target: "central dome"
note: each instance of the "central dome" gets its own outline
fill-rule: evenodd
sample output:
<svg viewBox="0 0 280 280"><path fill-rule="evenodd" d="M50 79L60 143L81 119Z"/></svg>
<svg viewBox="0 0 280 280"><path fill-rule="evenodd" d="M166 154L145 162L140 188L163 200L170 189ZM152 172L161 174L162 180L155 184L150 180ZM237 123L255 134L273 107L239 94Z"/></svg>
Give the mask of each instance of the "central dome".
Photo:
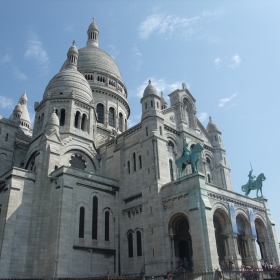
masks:
<svg viewBox="0 0 280 280"><path fill-rule="evenodd" d="M95 70L102 72L107 72L114 75L115 76L120 79L122 79L120 71L118 67L112 57L104 51L96 46L89 45L85 47L80 49L79 50L79 55L77 63L77 67L78 71L83 72L85 72Z"/></svg>

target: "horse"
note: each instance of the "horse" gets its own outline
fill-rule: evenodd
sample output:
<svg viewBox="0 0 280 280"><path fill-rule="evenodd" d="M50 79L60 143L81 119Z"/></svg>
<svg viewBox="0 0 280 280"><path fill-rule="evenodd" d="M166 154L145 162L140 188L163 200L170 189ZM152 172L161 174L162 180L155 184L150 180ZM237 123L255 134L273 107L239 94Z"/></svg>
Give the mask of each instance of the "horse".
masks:
<svg viewBox="0 0 280 280"><path fill-rule="evenodd" d="M245 194L247 197L251 190L257 190L256 196L259 197L258 194L259 189L261 193L261 197L263 196L262 191L262 182L267 179L266 178L264 174L265 173L260 173L262 174L259 174L256 180L254 180L251 184L251 188L249 182L246 184L242 186L242 191L246 193Z"/></svg>
<svg viewBox="0 0 280 280"><path fill-rule="evenodd" d="M182 177L182 174L185 169L187 165L187 164L191 164L193 173L198 172L198 167L199 155L200 153L203 149L202 145L199 143L197 143L191 150L189 155L183 155L175 161L176 164L178 168L178 176L179 178Z"/></svg>

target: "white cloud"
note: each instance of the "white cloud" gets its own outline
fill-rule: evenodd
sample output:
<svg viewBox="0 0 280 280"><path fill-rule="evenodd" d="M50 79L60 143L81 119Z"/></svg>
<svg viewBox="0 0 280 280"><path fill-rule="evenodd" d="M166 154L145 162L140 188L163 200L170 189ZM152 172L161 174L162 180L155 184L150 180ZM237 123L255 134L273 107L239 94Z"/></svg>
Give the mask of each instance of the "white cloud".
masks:
<svg viewBox="0 0 280 280"><path fill-rule="evenodd" d="M241 59L239 55L237 54L233 56L232 55L231 62L232 60L232 64L229 65L229 67L234 68L238 67L241 62Z"/></svg>
<svg viewBox="0 0 280 280"><path fill-rule="evenodd" d="M216 58L214 61L216 67L219 68L221 67L222 60L220 58Z"/></svg>
<svg viewBox="0 0 280 280"><path fill-rule="evenodd" d="M30 59L35 61L41 72L41 74L46 74L47 71L48 73L49 62L49 58L47 53L43 46L43 43L36 38L37 37L33 35L32 38L29 39L27 43L27 48L24 56L26 59Z"/></svg>
<svg viewBox="0 0 280 280"><path fill-rule="evenodd" d="M0 107L4 109L7 108L12 109L13 107L13 100L10 98L4 96L0 96Z"/></svg>
<svg viewBox="0 0 280 280"><path fill-rule="evenodd" d="M181 36L188 39L196 33L200 33L203 27L198 27L198 23L202 23L206 20L213 20L222 15L225 12L221 9L212 11L208 10L203 11L201 15L190 17L190 18L171 15L167 15L164 13L160 13L156 11L151 15L147 17L144 21L141 22L138 29L139 31L139 35L141 39L148 39L153 33L164 34L168 33L171 34L176 30L180 30Z"/></svg>
<svg viewBox="0 0 280 280"><path fill-rule="evenodd" d="M208 118L208 116L207 112L200 112L202 113L198 114L198 116L197 116L201 123L205 122Z"/></svg>
<svg viewBox="0 0 280 280"><path fill-rule="evenodd" d="M193 27L195 24L199 19L197 16L189 18L184 18L176 16L161 14L155 14L148 16L148 18L141 23L139 27L139 35L141 39L146 39L154 32L156 32L160 34L164 34L168 32L171 34L175 29L184 29L184 34L188 34L190 35L194 32Z"/></svg>
<svg viewBox="0 0 280 280"><path fill-rule="evenodd" d="M170 93L171 92L182 87L182 83L178 82L170 83L172 84L167 83L164 79L161 78L161 79L150 78L151 82L151 84L157 89L159 96L161 91ZM136 95L142 99L143 93L148 84L148 80L150 79L146 79L136 90Z"/></svg>
<svg viewBox="0 0 280 280"><path fill-rule="evenodd" d="M135 63L133 63L133 69L135 70L139 70L140 66L141 68L142 62L142 53L141 53L136 45L134 45L132 49L132 54L135 61Z"/></svg>
<svg viewBox="0 0 280 280"><path fill-rule="evenodd" d="M117 59L116 58L119 54L119 52L115 46L116 45L109 45L109 53L113 59Z"/></svg>
<svg viewBox="0 0 280 280"><path fill-rule="evenodd" d="M67 32L73 32L75 30L76 26L76 24L69 24L64 26L64 30Z"/></svg>
<svg viewBox="0 0 280 280"><path fill-rule="evenodd" d="M221 107L222 107L228 102L229 102L237 96L237 93L234 94L229 97L228 97L221 99L218 106Z"/></svg>

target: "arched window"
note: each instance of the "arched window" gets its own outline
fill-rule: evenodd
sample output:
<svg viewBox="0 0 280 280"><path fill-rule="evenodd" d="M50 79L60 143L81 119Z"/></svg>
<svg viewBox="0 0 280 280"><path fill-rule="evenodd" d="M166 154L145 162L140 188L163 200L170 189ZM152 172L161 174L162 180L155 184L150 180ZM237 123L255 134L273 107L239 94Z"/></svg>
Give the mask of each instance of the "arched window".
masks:
<svg viewBox="0 0 280 280"><path fill-rule="evenodd" d="M139 157L139 169L142 169L142 159L140 154Z"/></svg>
<svg viewBox="0 0 280 280"><path fill-rule="evenodd" d="M174 181L173 169L173 165L172 160L169 160L169 164L170 178L171 181Z"/></svg>
<svg viewBox="0 0 280 280"><path fill-rule="evenodd" d="M85 114L82 115L81 129L84 131L86 130L86 121L87 119Z"/></svg>
<svg viewBox="0 0 280 280"><path fill-rule="evenodd" d="M97 110L96 108L98 118L97 121L99 123L105 124L104 123L104 105L100 103L98 104L97 105Z"/></svg>
<svg viewBox="0 0 280 280"><path fill-rule="evenodd" d="M8 141L9 135L10 134L6 133L5 141Z"/></svg>
<svg viewBox="0 0 280 280"><path fill-rule="evenodd" d="M122 132L123 132L123 117L122 113L119 113L119 131Z"/></svg>
<svg viewBox="0 0 280 280"><path fill-rule="evenodd" d="M137 256L142 256L142 245L141 236L141 232L139 231L138 230L136 235L137 239Z"/></svg>
<svg viewBox="0 0 280 280"><path fill-rule="evenodd" d="M132 232L129 232L127 236L128 242L128 255L129 259L131 257L133 257L133 237Z"/></svg>
<svg viewBox="0 0 280 280"><path fill-rule="evenodd" d="M61 109L60 116L60 126L64 126L65 124L65 109Z"/></svg>
<svg viewBox="0 0 280 280"><path fill-rule="evenodd" d="M75 123L74 124L75 128L78 128L79 125L80 113L78 110L75 115Z"/></svg>
<svg viewBox="0 0 280 280"><path fill-rule="evenodd" d="M115 127L115 112L114 108L110 107L109 110L109 125L113 127Z"/></svg>
<svg viewBox="0 0 280 280"><path fill-rule="evenodd" d="M134 152L133 154L133 166L135 172L136 170L136 156Z"/></svg>
<svg viewBox="0 0 280 280"><path fill-rule="evenodd" d="M105 241L109 241L109 223L110 213L111 212L107 211L105 213Z"/></svg>
<svg viewBox="0 0 280 280"><path fill-rule="evenodd" d="M128 174L130 174L130 161L127 162L128 170Z"/></svg>
<svg viewBox="0 0 280 280"><path fill-rule="evenodd" d="M95 195L93 198L92 218L92 239L98 240L97 239L97 230L98 214L98 199Z"/></svg>
<svg viewBox="0 0 280 280"><path fill-rule="evenodd" d="M79 225L79 238L84 238L84 223L85 215L85 211L84 207L80 207Z"/></svg>

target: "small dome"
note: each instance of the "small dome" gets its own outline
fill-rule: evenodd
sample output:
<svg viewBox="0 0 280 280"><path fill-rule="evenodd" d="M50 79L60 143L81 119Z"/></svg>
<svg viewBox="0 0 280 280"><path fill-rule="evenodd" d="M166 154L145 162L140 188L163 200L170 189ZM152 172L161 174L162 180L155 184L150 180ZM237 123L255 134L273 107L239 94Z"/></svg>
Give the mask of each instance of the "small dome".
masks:
<svg viewBox="0 0 280 280"><path fill-rule="evenodd" d="M50 81L45 90L44 97L45 99L49 94L53 97L58 96L61 94L69 94L73 92L75 96L86 102L90 102L92 99L92 92L89 84L85 78L81 73L74 69L67 68L54 76Z"/></svg>
<svg viewBox="0 0 280 280"><path fill-rule="evenodd" d="M206 128L206 129L208 133L215 132L219 132L219 130L216 124L213 122L211 117L209 117L209 122Z"/></svg>
<svg viewBox="0 0 280 280"><path fill-rule="evenodd" d="M149 79L148 84L144 91L143 96L144 97L148 96L149 95L158 95L156 88L151 84L151 79L150 81Z"/></svg>
<svg viewBox="0 0 280 280"><path fill-rule="evenodd" d="M75 40L73 40L72 46L69 48L68 53L70 52L74 52L74 53L78 54L78 50L75 44L76 44Z"/></svg>
<svg viewBox="0 0 280 280"><path fill-rule="evenodd" d="M54 107L53 110L51 114L50 114L46 125L49 126L47 125L51 126L55 126L59 127L59 121L58 117L56 113L56 109Z"/></svg>
<svg viewBox="0 0 280 280"><path fill-rule="evenodd" d="M93 17L93 21L89 26L88 31L92 30L96 30L99 31L99 30L94 18Z"/></svg>
<svg viewBox="0 0 280 280"><path fill-rule="evenodd" d="M18 112L22 112L22 108L21 104L17 104L14 109L14 113Z"/></svg>

